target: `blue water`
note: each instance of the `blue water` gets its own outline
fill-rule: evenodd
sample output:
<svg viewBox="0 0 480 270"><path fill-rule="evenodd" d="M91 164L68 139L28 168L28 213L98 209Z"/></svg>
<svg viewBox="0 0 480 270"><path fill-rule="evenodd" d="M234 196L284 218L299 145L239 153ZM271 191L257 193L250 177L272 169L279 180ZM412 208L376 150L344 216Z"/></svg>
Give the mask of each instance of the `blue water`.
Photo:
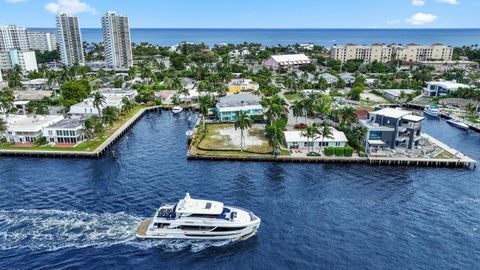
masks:
<svg viewBox="0 0 480 270"><path fill-rule="evenodd" d="M360 44L385 43L392 43L405 44L414 42L420 44L431 44L439 42L447 45L456 46L460 46L476 44L480 44L480 29L131 29L132 41L136 43L145 42L165 46L170 46L184 41L198 43L204 42L209 45L221 43L229 43L238 44L246 42L251 42L260 43L267 46L271 46L279 44L284 45L299 43L312 43L328 47L337 44L356 43ZM93 29L82 29L82 39L89 42L101 42L102 38L100 29ZM38 31L46 31L55 32L55 29L35 29Z"/></svg>
<svg viewBox="0 0 480 270"><path fill-rule="evenodd" d="M478 269L480 254L480 171L459 169L319 164L280 164L272 163L187 161L184 134L188 127L186 114L175 116L166 112L146 114L102 159L64 159L0 158L0 269L279 269ZM140 219L150 216L159 203L178 200L188 191L194 197L215 199L252 210L263 219L257 236L241 242L188 242L136 241L133 236ZM480 134L463 132L447 125L444 121L427 120L424 126L427 132L478 160L480 156Z"/></svg>

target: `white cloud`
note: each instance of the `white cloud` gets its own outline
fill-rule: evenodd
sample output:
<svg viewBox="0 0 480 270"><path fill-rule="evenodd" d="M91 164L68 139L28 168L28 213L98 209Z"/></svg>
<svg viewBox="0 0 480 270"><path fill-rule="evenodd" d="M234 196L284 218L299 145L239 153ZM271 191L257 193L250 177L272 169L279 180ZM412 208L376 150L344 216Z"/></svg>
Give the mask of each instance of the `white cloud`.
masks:
<svg viewBox="0 0 480 270"><path fill-rule="evenodd" d="M434 22L438 17L432 14L424 13L417 13L405 21L408 21L406 22L412 25L422 25Z"/></svg>
<svg viewBox="0 0 480 270"><path fill-rule="evenodd" d="M459 0L436 0L439 2L453 5L457 5L459 4Z"/></svg>
<svg viewBox="0 0 480 270"><path fill-rule="evenodd" d="M390 25L397 25L401 23L401 20L399 19L395 19L391 20L388 20L386 23Z"/></svg>
<svg viewBox="0 0 480 270"><path fill-rule="evenodd" d="M422 6L426 4L426 0L412 0L412 4L415 6Z"/></svg>
<svg viewBox="0 0 480 270"><path fill-rule="evenodd" d="M44 8L49 12L56 14L56 13L63 12L71 14L73 14L85 12L96 13L96 10L89 5L89 4L82 2L79 1L81 0L58 0L55 2L51 2L46 4ZM13 1L17 1L19 0L15 0Z"/></svg>

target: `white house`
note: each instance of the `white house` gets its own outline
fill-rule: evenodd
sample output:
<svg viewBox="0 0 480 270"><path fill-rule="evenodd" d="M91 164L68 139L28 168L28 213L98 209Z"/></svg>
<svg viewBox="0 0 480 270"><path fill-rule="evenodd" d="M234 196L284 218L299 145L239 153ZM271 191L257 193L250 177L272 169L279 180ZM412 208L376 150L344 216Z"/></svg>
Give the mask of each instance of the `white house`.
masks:
<svg viewBox="0 0 480 270"><path fill-rule="evenodd" d="M48 126L43 129L43 135L47 140L51 144L62 144L69 145L73 146L85 140L83 129L83 125L84 121L79 118L67 118Z"/></svg>
<svg viewBox="0 0 480 270"><path fill-rule="evenodd" d="M22 144L30 144L34 142L39 138L43 136L43 129L64 119L62 115L47 115L43 116L35 115L15 115L11 114L7 116L5 115L0 115L0 118L3 118L7 124L7 132L6 137L7 141L11 143Z"/></svg>
<svg viewBox="0 0 480 270"><path fill-rule="evenodd" d="M113 98L117 97L121 98L125 97L129 98L127 99L134 102L135 98L138 94L137 90L133 89L112 88L101 88L103 89L99 89L100 94L107 98Z"/></svg>
<svg viewBox="0 0 480 270"><path fill-rule="evenodd" d="M312 143L312 139L302 136L302 131L284 131L287 147L290 149L305 149L309 147L319 148L322 143L322 138L317 138ZM339 131L332 127L331 129L332 133L332 138L324 138L322 147L343 147L347 145L348 141L344 133Z"/></svg>
<svg viewBox="0 0 480 270"><path fill-rule="evenodd" d="M23 87L32 90L40 90L45 89L46 85L48 80L43 78L37 78L39 79L34 79L26 81L22 81L21 83Z"/></svg>
<svg viewBox="0 0 480 270"><path fill-rule="evenodd" d="M391 101L398 101L402 93L404 93L408 95L411 94L415 93L415 90L409 89L384 89L380 91L384 97Z"/></svg>
<svg viewBox="0 0 480 270"><path fill-rule="evenodd" d="M250 79L238 78L240 79L234 79L228 83L228 91L232 93L248 92L257 91L259 88L259 84L256 82Z"/></svg>
<svg viewBox="0 0 480 270"><path fill-rule="evenodd" d="M93 98L87 98L81 102L71 106L69 113L71 115L88 116L95 115L99 115L99 113L98 109L94 106L93 102ZM114 107L120 110L123 108L123 104L122 99L124 97L107 97L104 104L100 106L101 111L102 110L107 107Z"/></svg>
<svg viewBox="0 0 480 270"><path fill-rule="evenodd" d="M424 90L424 96L434 97L447 95L450 93L455 91L460 88L470 88L470 86L465 84L458 83L454 80L455 81L446 81L428 82L426 87Z"/></svg>
<svg viewBox="0 0 480 270"><path fill-rule="evenodd" d="M269 58L264 61L263 64L266 67L275 70L282 67L288 68L289 67L298 67L302 65L309 64L311 63L311 60L304 54L290 54L286 55L273 55Z"/></svg>

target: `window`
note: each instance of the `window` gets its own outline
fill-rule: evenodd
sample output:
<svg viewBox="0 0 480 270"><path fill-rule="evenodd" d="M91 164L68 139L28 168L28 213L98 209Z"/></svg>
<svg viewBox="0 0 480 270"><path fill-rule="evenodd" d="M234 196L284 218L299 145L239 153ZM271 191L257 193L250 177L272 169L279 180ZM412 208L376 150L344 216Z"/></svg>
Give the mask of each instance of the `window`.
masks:
<svg viewBox="0 0 480 270"><path fill-rule="evenodd" d="M176 228L189 231L209 231L213 229L215 227L199 226L195 226L183 225Z"/></svg>
<svg viewBox="0 0 480 270"><path fill-rule="evenodd" d="M247 227L219 227L215 228L212 232L223 232L236 231L245 229Z"/></svg>

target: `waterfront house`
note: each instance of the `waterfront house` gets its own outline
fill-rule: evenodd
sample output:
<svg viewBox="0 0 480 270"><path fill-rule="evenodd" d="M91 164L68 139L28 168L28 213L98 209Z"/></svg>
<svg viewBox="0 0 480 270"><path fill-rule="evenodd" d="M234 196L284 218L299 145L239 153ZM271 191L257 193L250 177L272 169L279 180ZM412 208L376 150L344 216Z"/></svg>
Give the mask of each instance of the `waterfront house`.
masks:
<svg viewBox="0 0 480 270"><path fill-rule="evenodd" d="M51 144L56 144L70 146L74 146L79 143L85 140L83 129L84 120L80 118L67 118L48 126L43 129L43 135L47 140Z"/></svg>
<svg viewBox="0 0 480 270"><path fill-rule="evenodd" d="M252 119L257 120L263 119L263 115L264 111L262 106L260 103L260 98L254 95L241 93L243 94L238 94L230 95L220 98L216 105L215 111L218 119L222 122L232 122L236 121L236 117L237 113L241 111L246 112Z"/></svg>
<svg viewBox="0 0 480 270"><path fill-rule="evenodd" d="M233 79L228 85L228 92L231 93L237 94L243 92L253 92L258 90L260 85L256 82L250 79L246 79L240 78L242 79Z"/></svg>
<svg viewBox="0 0 480 270"><path fill-rule="evenodd" d="M0 115L0 118L3 118L7 124L7 129L6 138L9 143L22 144L31 144L39 138L43 136L43 129L48 126L52 125L64 119L62 115L25 115L9 114L8 116L4 115Z"/></svg>
<svg viewBox="0 0 480 270"><path fill-rule="evenodd" d="M275 70L279 68L283 68L298 67L306 64L310 64L311 62L310 58L304 54L290 54L286 55L273 55L267 59L263 62L263 66L269 68L273 70Z"/></svg>
<svg viewBox="0 0 480 270"><path fill-rule="evenodd" d="M322 138L320 136L312 141L312 138L308 138L302 135L302 131L284 131L286 142L286 144L289 149L306 149L310 147L314 149L319 148L321 143L323 147L344 147L347 145L348 141L344 133L335 129L335 128L331 127L332 137L330 138L325 137L322 144Z"/></svg>
<svg viewBox="0 0 480 270"><path fill-rule="evenodd" d="M470 86L465 84L458 83L454 80L452 81L446 81L428 82L426 87L424 90L424 96L432 97L443 96L447 95L459 89L460 88L470 88Z"/></svg>
<svg viewBox="0 0 480 270"><path fill-rule="evenodd" d="M87 98L81 102L74 105L70 107L69 115L74 115L87 117L93 115L99 115L99 113L98 109L94 106L93 102L93 98ZM105 102L104 104L100 106L101 111L102 110L107 107L114 107L118 109L120 111L123 107L122 97L110 96L112 97L106 97Z"/></svg>
<svg viewBox="0 0 480 270"><path fill-rule="evenodd" d="M409 89L385 89L381 90L382 95L387 99L391 101L397 101L399 100L402 93L402 92L408 95L411 94L415 93L415 90Z"/></svg>
<svg viewBox="0 0 480 270"><path fill-rule="evenodd" d="M136 96L138 95L138 94L137 90L133 89L112 88L101 88L103 89L99 89L100 94L107 98L114 97L118 97L122 98L124 97L128 98L129 101L134 101Z"/></svg>
<svg viewBox="0 0 480 270"><path fill-rule="evenodd" d="M417 146L421 135L421 125L424 118L413 114L413 112L394 108L387 108L376 111L370 112L367 120L359 120L360 124L364 126L367 130L366 141L366 148L368 152L373 148L389 148L394 149L398 147L412 149Z"/></svg>

